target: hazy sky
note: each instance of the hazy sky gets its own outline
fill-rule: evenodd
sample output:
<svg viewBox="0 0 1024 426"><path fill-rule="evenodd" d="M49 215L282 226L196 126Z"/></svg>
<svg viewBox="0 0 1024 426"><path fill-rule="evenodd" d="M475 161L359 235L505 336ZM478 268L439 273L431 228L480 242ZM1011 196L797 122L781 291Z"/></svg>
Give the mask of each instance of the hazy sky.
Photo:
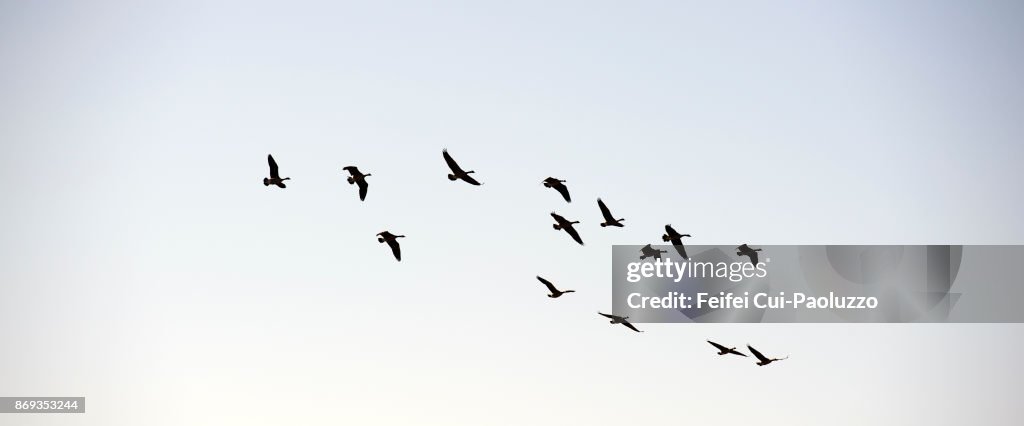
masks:
<svg viewBox="0 0 1024 426"><path fill-rule="evenodd" d="M110 2L0 1L0 181L5 182L0 210L0 396L86 396L85 415L2 415L0 423L26 425L506 425L739 423L922 424L1017 424L1024 329L1021 325L649 324L639 335L596 316L611 307L611 245L656 243L666 222L693 236L693 244L1024 244L1024 79L1024 3L1011 1L706 2L278 2ZM717 358L705 338L739 346L747 343L790 360L759 369L750 360ZM446 180L442 147L485 183L480 188ZM580 221L584 248L551 229L551 210ZM340 170L350 164L372 174L368 199L362 204ZM286 191L261 185L272 152L290 181ZM373 236L386 229L406 236L401 264ZM533 277L538 274L579 292L552 301ZM566 179L575 199L570 205L540 183L547 175ZM600 229L599 196L626 222L623 229Z"/></svg>

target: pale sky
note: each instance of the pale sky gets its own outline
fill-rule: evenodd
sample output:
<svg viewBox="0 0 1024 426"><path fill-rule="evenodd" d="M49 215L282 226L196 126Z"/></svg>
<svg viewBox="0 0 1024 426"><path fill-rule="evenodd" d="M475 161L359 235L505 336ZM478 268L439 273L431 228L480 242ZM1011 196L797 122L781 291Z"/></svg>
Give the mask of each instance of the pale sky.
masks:
<svg viewBox="0 0 1024 426"><path fill-rule="evenodd" d="M0 227L0 396L86 396L86 415L0 415L0 423L26 425L591 425L719 423L940 424L1017 424L1024 329L1021 325L647 324L639 335L596 315L611 308L611 245L656 243L666 222L693 236L692 244L1024 244L1024 84L1024 3L940 1L782 2L360 2L0 2L0 181L5 182ZM792 358L760 369L749 360L717 358L705 338ZM481 188L446 180L443 147L485 184ZM371 174L369 196L362 204L340 169L351 164ZM584 248L550 227L552 210L580 223ZM291 179L286 190L263 187L268 152ZM405 235L401 264L373 236L384 229ZM599 228L598 196L626 221L623 229ZM539 183L548 175L566 179L575 201L569 205ZM578 292L549 300L535 274Z"/></svg>

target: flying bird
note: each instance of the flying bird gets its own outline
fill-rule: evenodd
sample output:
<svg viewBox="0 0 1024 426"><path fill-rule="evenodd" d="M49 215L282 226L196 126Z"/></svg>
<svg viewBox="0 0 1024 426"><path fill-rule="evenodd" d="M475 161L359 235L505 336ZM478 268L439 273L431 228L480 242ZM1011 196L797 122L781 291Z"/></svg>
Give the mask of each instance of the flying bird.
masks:
<svg viewBox="0 0 1024 426"><path fill-rule="evenodd" d="M747 256L752 264L757 265L758 263L758 251L761 251L761 249L752 249L746 244L737 247L737 255L742 256Z"/></svg>
<svg viewBox="0 0 1024 426"><path fill-rule="evenodd" d="M751 353L758 359L757 366L764 366L769 364L773 362L788 359L788 356L784 358L770 358L772 359L766 357L754 348L748 344L747 346Z"/></svg>
<svg viewBox="0 0 1024 426"><path fill-rule="evenodd" d="M281 188L286 188L284 181L290 179L289 177L281 178L279 174L278 166L272 155L268 154L268 161L270 174L270 178L264 178L263 182L265 186L275 185Z"/></svg>
<svg viewBox="0 0 1024 426"><path fill-rule="evenodd" d="M665 226L666 233L662 237L662 241L667 242L671 242L674 247L681 257L688 260L689 258L686 253L685 248L682 242L682 237L692 237L688 234L680 234L669 224Z"/></svg>
<svg viewBox="0 0 1024 426"><path fill-rule="evenodd" d="M564 229L578 244L583 245L584 244L580 236L573 226L573 224L577 224L581 222L575 221L570 222L563 217L553 212L552 211L551 215L557 223L552 225L555 230L560 230Z"/></svg>
<svg viewBox="0 0 1024 426"><path fill-rule="evenodd" d="M560 193L566 202L571 202L571 198L568 189L564 184L565 180L561 180L553 177L548 177L542 182L544 186L549 188L553 188Z"/></svg>
<svg viewBox="0 0 1024 426"><path fill-rule="evenodd" d="M625 218L615 219L611 212L604 202L598 197L597 201L603 217L605 221L600 224L601 227L612 226L621 227L625 226L621 222L625 220Z"/></svg>
<svg viewBox="0 0 1024 426"><path fill-rule="evenodd" d="M602 316L611 319L610 324L621 324L632 330L636 332L644 332L639 330L629 322L626 320L630 317L624 317L598 312Z"/></svg>
<svg viewBox="0 0 1024 426"><path fill-rule="evenodd" d="M461 179L473 185L482 185L469 175L476 172L474 171L464 171L448 153L445 148L443 151L443 156L452 173L447 175L449 180L453 181Z"/></svg>
<svg viewBox="0 0 1024 426"><path fill-rule="evenodd" d="M387 243L390 247L397 261L401 261L401 255L400 246L396 238L404 238L404 235L395 235L387 231L382 232L377 234L379 243Z"/></svg>
<svg viewBox="0 0 1024 426"><path fill-rule="evenodd" d="M359 196L361 201L365 200L368 189L368 184L365 179L373 174L364 174L358 170L357 166L347 166L342 169L346 171L351 175L347 179L348 184L357 184L359 188Z"/></svg>
<svg viewBox="0 0 1024 426"><path fill-rule="evenodd" d="M731 348L726 347L715 342L707 340L708 343L715 347L719 350L718 355L722 355L733 354L746 357L747 355L741 352L737 351L735 347Z"/></svg>
<svg viewBox="0 0 1024 426"><path fill-rule="evenodd" d="M664 250L655 249L649 244L640 249L642 255L640 256L640 260L643 260L649 257L653 257L657 259L661 259L661 253L668 253Z"/></svg>
<svg viewBox="0 0 1024 426"><path fill-rule="evenodd" d="M549 281L539 276L535 277L542 283L546 286L550 293L548 296L550 298L557 298L563 295L563 294L575 292L575 290L568 290L562 291L558 289Z"/></svg>

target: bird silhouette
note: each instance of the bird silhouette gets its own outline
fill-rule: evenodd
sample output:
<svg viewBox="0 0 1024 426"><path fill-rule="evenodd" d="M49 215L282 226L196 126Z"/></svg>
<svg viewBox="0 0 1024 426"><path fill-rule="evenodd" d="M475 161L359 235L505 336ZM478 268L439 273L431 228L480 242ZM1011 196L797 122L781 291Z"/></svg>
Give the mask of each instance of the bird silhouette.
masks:
<svg viewBox="0 0 1024 426"><path fill-rule="evenodd" d="M621 227L625 226L621 222L625 220L625 218L615 219L611 212L604 202L598 197L597 202L601 211L604 221L599 225L602 227L612 226Z"/></svg>
<svg viewBox="0 0 1024 426"><path fill-rule="evenodd" d="M747 346L751 353L758 359L757 366L764 366L769 364L773 362L788 359L788 356L784 358L768 358L766 357L754 348L748 344Z"/></svg>
<svg viewBox="0 0 1024 426"><path fill-rule="evenodd" d="M643 260L649 257L653 257L657 259L661 259L661 253L668 253L664 250L655 249L649 244L641 248L641 253L640 260Z"/></svg>
<svg viewBox="0 0 1024 426"><path fill-rule="evenodd" d="M570 222L563 217L559 215L552 211L551 215L557 223L552 225L555 230L560 230L564 229L578 244L583 245L584 244L580 236L573 226L573 224L577 224L581 222L575 221Z"/></svg>
<svg viewBox="0 0 1024 426"><path fill-rule="evenodd" d="M746 357L747 355L741 352L737 351L735 347L731 348L726 347L715 342L707 340L708 343L715 347L719 350L718 355L722 355L733 354Z"/></svg>
<svg viewBox="0 0 1024 426"><path fill-rule="evenodd" d="M365 200L368 189L368 184L365 179L373 174L364 174L358 170L357 166L347 166L342 169L346 171L351 175L347 179L348 184L357 184L359 188L359 196L361 201Z"/></svg>
<svg viewBox="0 0 1024 426"><path fill-rule="evenodd" d="M399 243L397 242L397 238L404 238L404 235L395 235L387 231L382 232L377 234L379 243L387 243L390 247L397 261L401 261L401 252Z"/></svg>
<svg viewBox="0 0 1024 426"><path fill-rule="evenodd" d="M762 249L754 249L750 248L747 244L743 244L737 248L737 255L742 256L747 256L752 264L757 265L758 263L758 252Z"/></svg>
<svg viewBox="0 0 1024 426"><path fill-rule="evenodd" d="M482 185L469 175L476 172L472 170L468 171L464 171L449 154L445 148L443 151L443 156L452 173L447 175L449 180L453 181L461 179L473 185Z"/></svg>
<svg viewBox="0 0 1024 426"><path fill-rule="evenodd" d="M566 202L571 202L571 198L568 189L564 184L565 180L561 180L553 177L548 177L542 182L544 186L549 188L553 188L560 193Z"/></svg>
<svg viewBox="0 0 1024 426"><path fill-rule="evenodd" d="M688 234L680 234L669 224L665 226L666 233L662 237L662 241L667 242L671 242L676 250L683 259L689 259L681 239L684 237L692 237Z"/></svg>
<svg viewBox="0 0 1024 426"><path fill-rule="evenodd" d="M611 319L610 324L621 324L632 330L636 332L644 332L638 329L626 320L630 317L624 317L598 312L601 316Z"/></svg>
<svg viewBox="0 0 1024 426"><path fill-rule="evenodd" d="M265 186L275 185L281 188L286 188L284 181L290 179L289 177L281 178L279 174L278 166L272 155L268 154L268 160L270 176L269 178L264 178L263 182Z"/></svg>
<svg viewBox="0 0 1024 426"><path fill-rule="evenodd" d="M550 293L548 296L550 298L557 298L563 295L563 294L575 292L575 290L568 290L562 291L558 289L549 281L539 276L535 277L542 283L546 286Z"/></svg>

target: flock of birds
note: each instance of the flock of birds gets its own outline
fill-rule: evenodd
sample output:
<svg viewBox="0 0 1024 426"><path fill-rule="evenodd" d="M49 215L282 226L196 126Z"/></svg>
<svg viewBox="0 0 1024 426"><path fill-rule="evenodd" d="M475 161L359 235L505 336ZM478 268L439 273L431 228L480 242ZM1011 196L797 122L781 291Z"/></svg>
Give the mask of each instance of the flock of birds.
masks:
<svg viewBox="0 0 1024 426"><path fill-rule="evenodd" d="M475 171L464 171L445 148L442 153L450 172L446 177L452 181L460 180L475 186L482 184L471 176ZM360 200L365 202L369 186L366 178L372 174L362 172L355 166L347 166L342 169L350 175L346 178L348 183L357 185ZM550 214L555 222L552 226L556 231L561 230L566 232L577 244L584 245L583 239L573 225L581 223L577 221L571 221L552 211ZM665 232L662 236L662 241L670 243L682 258L689 259L681 239L692 235L679 233L670 224L665 226ZM281 177L278 166L272 155L268 155L269 175L262 180L265 186L275 185L280 188L287 188L285 182L291 177ZM396 235L386 230L376 234L379 243L387 243L397 261L401 261L401 248L397 238L405 238L405 235ZM623 227L624 218L616 218L606 204L598 197L597 202L604 220L599 226L603 227ZM571 202L571 196L564 180L548 177L542 181L543 186L557 191L566 202ZM628 321L629 316L620 316L598 312L598 314L609 319L611 324L620 324L636 332L643 332ZM548 280L538 276L536 278L548 289L548 298L558 298L576 290L560 290ZM745 244L737 247L737 256L747 256L755 266L758 262L758 252L762 249L754 249ZM641 249L641 260L649 258L661 259L661 255L667 251L653 248L649 243ZM780 361L789 358L768 358L748 344L749 351L758 359L757 366L764 366L776 361ZM708 340L711 345L718 349L718 355L731 355L748 356L734 347L730 348Z"/></svg>

